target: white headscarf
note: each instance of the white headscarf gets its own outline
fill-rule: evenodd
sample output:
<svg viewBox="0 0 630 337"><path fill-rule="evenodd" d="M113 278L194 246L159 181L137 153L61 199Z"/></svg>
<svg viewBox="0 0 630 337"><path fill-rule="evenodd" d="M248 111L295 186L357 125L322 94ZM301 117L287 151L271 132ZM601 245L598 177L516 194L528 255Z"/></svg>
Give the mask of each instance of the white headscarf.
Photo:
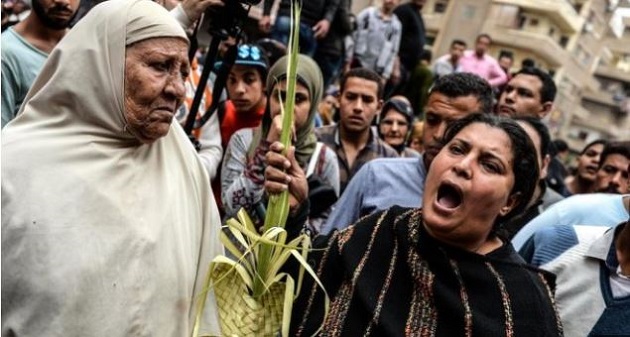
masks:
<svg viewBox="0 0 630 337"><path fill-rule="evenodd" d="M187 336L191 333L195 306L210 260L222 251L218 240L220 221L206 173L193 148L177 123L173 123L168 135L149 145L141 145L125 130L124 87L125 47L135 42L156 37L186 38L183 30L162 7L148 0L111 0L98 5L69 32L53 51L26 98L20 115L2 131L2 335L31 336ZM218 335L219 331L211 297L202 332Z"/></svg>

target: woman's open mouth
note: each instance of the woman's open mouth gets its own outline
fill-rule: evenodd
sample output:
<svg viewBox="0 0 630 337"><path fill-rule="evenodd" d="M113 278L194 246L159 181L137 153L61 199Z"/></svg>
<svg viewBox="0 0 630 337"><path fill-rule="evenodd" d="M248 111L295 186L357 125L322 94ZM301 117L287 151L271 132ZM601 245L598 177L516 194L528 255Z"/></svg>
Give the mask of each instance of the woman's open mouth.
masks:
<svg viewBox="0 0 630 337"><path fill-rule="evenodd" d="M462 204L463 199L463 195L461 190L456 186L446 182L444 182L439 185L437 196L437 203L442 207L446 209L454 209L458 207Z"/></svg>

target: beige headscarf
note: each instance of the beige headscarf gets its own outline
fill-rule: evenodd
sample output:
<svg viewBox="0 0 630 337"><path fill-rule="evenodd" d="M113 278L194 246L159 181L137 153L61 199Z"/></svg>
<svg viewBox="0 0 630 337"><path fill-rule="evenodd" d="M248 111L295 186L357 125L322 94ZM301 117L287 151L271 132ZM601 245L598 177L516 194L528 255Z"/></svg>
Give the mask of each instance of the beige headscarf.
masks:
<svg viewBox="0 0 630 337"><path fill-rule="evenodd" d="M303 168L306 168L315 149L317 141L314 131L314 122L318 106L321 99L323 88L323 77L318 65L309 57L300 53L298 56L297 75L297 81L306 87L309 93L311 101L311 105L306 122L296 130L295 151L295 155L297 160ZM267 95L269 98L272 93L273 89L277 83L285 79L287 75L287 65L289 58L285 55L276 62L269 71L266 81ZM261 139L266 138L272 123L271 114L268 106L263 116L260 127L255 129L252 143L248 151L248 158L252 158Z"/></svg>
<svg viewBox="0 0 630 337"><path fill-rule="evenodd" d="M156 37L174 37L186 39L184 32L163 8L148 0L110 0L97 6L71 30L53 51L28 95L18 117L2 131L2 335L33 336L187 336L191 334L195 306L210 260L222 251L218 239L220 221L206 173L193 148L177 123L173 123L168 135L149 145L141 145L125 130L124 89L125 46L135 42ZM211 295L202 332L219 335L214 302Z"/></svg>

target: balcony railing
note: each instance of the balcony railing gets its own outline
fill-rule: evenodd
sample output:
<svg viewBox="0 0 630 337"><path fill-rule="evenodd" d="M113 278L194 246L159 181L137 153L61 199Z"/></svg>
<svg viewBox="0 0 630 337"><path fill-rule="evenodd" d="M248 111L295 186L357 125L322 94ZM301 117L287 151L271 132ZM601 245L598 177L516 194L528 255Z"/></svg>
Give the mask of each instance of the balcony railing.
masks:
<svg viewBox="0 0 630 337"><path fill-rule="evenodd" d="M568 62L569 55L567 51L562 48L558 43L549 36L538 33L504 27L497 25L492 20L488 20L484 26L484 31L491 35L493 39L493 43L498 44L509 45L514 47L532 52L545 59L547 63L554 67L559 67Z"/></svg>
<svg viewBox="0 0 630 337"><path fill-rule="evenodd" d="M605 77L625 82L630 84L630 72L622 70L612 66L601 65L596 68L596 75Z"/></svg>
<svg viewBox="0 0 630 337"><path fill-rule="evenodd" d="M554 20L563 31L575 33L580 31L584 23L584 19L578 14L570 3L566 0L494 0L495 3L507 4L519 6L529 12L542 14Z"/></svg>

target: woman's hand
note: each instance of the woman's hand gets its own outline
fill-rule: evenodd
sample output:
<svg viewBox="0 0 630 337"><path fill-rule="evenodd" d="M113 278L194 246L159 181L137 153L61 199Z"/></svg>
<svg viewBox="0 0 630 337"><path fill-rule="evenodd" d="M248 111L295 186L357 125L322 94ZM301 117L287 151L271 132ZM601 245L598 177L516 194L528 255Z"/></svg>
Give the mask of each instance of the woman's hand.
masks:
<svg viewBox="0 0 630 337"><path fill-rule="evenodd" d="M274 116L271 123L269 131L268 131L266 140L270 143L273 143L279 141L282 129L282 117L279 113L279 115ZM296 139L295 134L295 129L293 126L291 131L292 137L293 141L294 140Z"/></svg>
<svg viewBox="0 0 630 337"><path fill-rule="evenodd" d="M264 186L267 194L278 194L288 189L290 210L295 211L308 197L308 183L304 172L295 158L295 148L291 147L288 151L286 157L282 155L284 147L280 142L277 141L270 145L270 150L266 155L266 166L264 174L265 180Z"/></svg>

